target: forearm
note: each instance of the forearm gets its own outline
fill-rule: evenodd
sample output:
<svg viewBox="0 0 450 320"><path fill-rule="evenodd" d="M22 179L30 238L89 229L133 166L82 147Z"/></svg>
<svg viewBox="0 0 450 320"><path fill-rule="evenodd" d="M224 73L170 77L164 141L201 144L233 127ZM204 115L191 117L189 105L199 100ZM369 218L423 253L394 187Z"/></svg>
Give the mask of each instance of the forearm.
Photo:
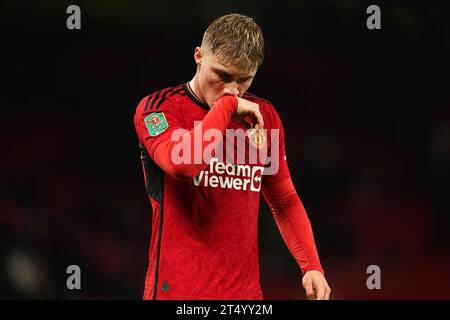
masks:
<svg viewBox="0 0 450 320"><path fill-rule="evenodd" d="M210 159L203 157L205 149L211 144L211 141L203 141L203 133L210 129L215 129L220 131L223 136L231 120L233 115L236 111L238 103L236 97L232 96L225 96L218 101L208 113L202 121L202 131L193 133L197 129L195 128L185 133L176 141L169 139L164 140L155 148L153 156L154 161L166 172L170 175L178 179L186 179L194 177L208 165ZM179 149L188 154L181 155L176 153ZM174 161L174 157L183 158L183 161ZM199 139L202 141L195 141L193 138ZM188 150L184 149L187 145ZM194 145L197 144L197 149Z"/></svg>
<svg viewBox="0 0 450 320"><path fill-rule="evenodd" d="M318 270L323 273L324 272L320 262L315 243L312 228L309 219L302 203L294 187L291 178L286 180L272 185L263 186L263 194L272 211L274 217L281 234L289 250L299 265L303 273L312 270Z"/></svg>

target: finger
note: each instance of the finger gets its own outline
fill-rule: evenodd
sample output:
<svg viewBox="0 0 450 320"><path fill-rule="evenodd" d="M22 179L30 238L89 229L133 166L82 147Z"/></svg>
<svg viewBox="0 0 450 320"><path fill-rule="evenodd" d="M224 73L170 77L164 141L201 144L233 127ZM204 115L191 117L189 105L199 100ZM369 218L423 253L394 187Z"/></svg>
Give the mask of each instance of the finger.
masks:
<svg viewBox="0 0 450 320"><path fill-rule="evenodd" d="M318 284L320 285L316 285L316 300L324 300L325 296L325 286L322 284Z"/></svg>
<svg viewBox="0 0 450 320"><path fill-rule="evenodd" d="M252 127L256 128L256 125L258 125L258 128L261 129L262 129L264 125L262 115L256 110L251 110L251 113L249 113L250 118L251 116L252 123Z"/></svg>
<svg viewBox="0 0 450 320"><path fill-rule="evenodd" d="M264 126L264 121L261 113L258 104L252 104L249 110L252 117L255 122L255 125L258 124L260 129L262 129Z"/></svg>
<svg viewBox="0 0 450 320"><path fill-rule="evenodd" d="M263 129L264 127L264 120L262 114L260 110L259 105L258 106L257 111L259 126L260 124L260 129Z"/></svg>
<svg viewBox="0 0 450 320"><path fill-rule="evenodd" d="M253 124L254 120L252 120L252 117L245 117L244 120L243 118L241 123L242 123L246 129L249 129L253 127Z"/></svg>
<svg viewBox="0 0 450 320"><path fill-rule="evenodd" d="M255 112L255 116L257 123L258 124L260 129L263 129L264 127L264 120L260 111L258 110L260 109L256 109Z"/></svg>
<svg viewBox="0 0 450 320"><path fill-rule="evenodd" d="M259 118L258 116L258 121L260 129L263 129L264 127L264 120L261 113L259 112L258 111Z"/></svg>
<svg viewBox="0 0 450 320"><path fill-rule="evenodd" d="M325 296L325 300L329 300L330 298L331 290L329 286L327 286Z"/></svg>
<svg viewBox="0 0 450 320"><path fill-rule="evenodd" d="M310 281L308 281L303 284L306 294L307 299L310 300L314 300L315 298L315 296L312 284Z"/></svg>

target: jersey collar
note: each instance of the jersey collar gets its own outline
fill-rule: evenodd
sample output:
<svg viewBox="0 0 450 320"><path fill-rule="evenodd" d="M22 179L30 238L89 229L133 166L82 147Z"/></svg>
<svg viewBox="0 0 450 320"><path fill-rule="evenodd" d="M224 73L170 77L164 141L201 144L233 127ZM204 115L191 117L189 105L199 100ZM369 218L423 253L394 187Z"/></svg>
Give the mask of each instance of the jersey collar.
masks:
<svg viewBox="0 0 450 320"><path fill-rule="evenodd" d="M210 107L195 94L191 88L188 81L188 83L183 83L183 87L189 98L196 104L202 108L208 111L210 110Z"/></svg>

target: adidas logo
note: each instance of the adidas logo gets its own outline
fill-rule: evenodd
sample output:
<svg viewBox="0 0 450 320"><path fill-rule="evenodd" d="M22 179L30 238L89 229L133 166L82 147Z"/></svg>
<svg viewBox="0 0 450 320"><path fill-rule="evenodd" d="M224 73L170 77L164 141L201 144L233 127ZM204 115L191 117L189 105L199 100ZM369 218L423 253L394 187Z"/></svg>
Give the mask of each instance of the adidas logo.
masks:
<svg viewBox="0 0 450 320"><path fill-rule="evenodd" d="M162 285L161 287L161 291L164 291L165 292L169 290L169 285L167 281L165 280Z"/></svg>

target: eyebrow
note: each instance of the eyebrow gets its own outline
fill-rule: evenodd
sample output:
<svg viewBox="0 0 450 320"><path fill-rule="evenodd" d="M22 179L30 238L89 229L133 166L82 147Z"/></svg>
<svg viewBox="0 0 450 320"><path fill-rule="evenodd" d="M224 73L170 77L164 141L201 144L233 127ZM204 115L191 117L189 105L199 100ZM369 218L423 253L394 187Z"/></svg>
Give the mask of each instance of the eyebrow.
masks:
<svg viewBox="0 0 450 320"><path fill-rule="evenodd" d="M214 68L212 68L214 72L215 72L221 76L228 77L232 77L232 75L225 71L224 70L213 67ZM246 80L254 77L250 75L246 75L248 76L241 77L240 79L244 79Z"/></svg>
<svg viewBox="0 0 450 320"><path fill-rule="evenodd" d="M213 71L217 73L218 74L225 76L231 77L231 75L227 72L223 70L213 67Z"/></svg>

